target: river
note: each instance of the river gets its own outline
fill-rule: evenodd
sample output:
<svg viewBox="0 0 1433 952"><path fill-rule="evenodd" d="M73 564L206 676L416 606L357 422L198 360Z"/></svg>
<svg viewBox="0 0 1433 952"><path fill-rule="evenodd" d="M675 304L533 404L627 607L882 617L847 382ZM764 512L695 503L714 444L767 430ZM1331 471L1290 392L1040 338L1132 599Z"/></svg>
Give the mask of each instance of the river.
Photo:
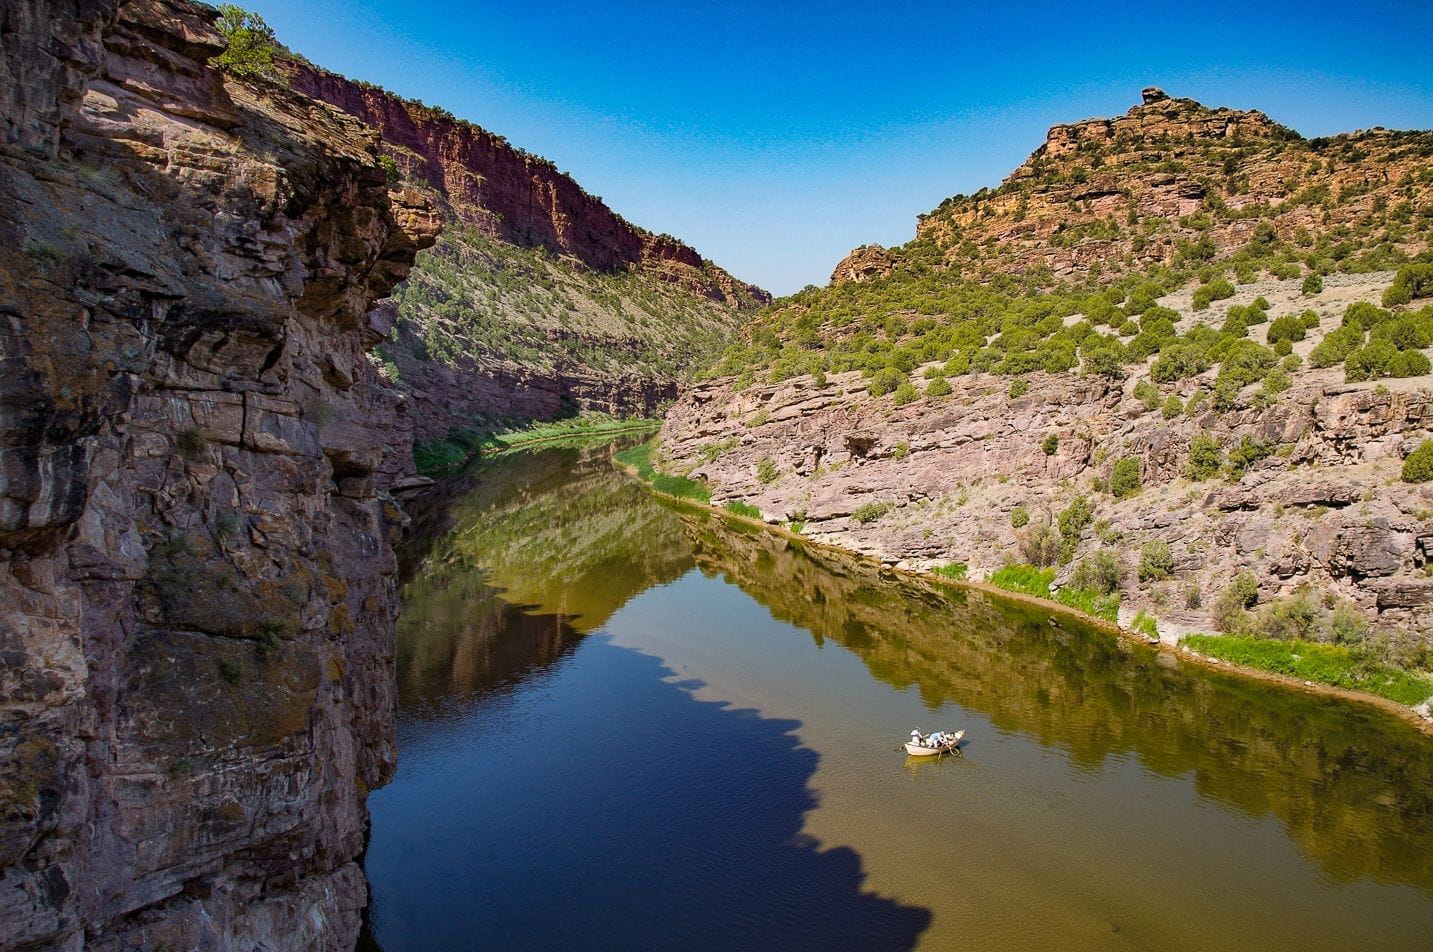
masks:
<svg viewBox="0 0 1433 952"><path fill-rule="evenodd" d="M521 453L470 471L460 492L428 514L414 544L397 649L400 760L394 782L371 795L369 947L394 952L447 949L778 950L1014 949L1323 950L1428 948L1433 939L1433 741L1381 711L1207 670L1013 601L903 575L660 501L611 467L607 447ZM896 749L912 727L967 729L964 754L920 764Z"/></svg>

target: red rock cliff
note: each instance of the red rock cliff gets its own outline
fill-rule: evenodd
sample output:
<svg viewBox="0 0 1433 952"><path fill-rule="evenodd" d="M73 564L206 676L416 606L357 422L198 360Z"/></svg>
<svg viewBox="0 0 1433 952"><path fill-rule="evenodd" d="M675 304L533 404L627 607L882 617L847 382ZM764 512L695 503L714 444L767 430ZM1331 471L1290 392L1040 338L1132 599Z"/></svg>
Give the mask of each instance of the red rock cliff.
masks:
<svg viewBox="0 0 1433 952"><path fill-rule="evenodd" d="M293 88L337 107L377 128L405 174L437 188L454 216L490 236L526 247L545 247L557 254L569 256L596 270L651 269L703 296L738 306L751 306L771 300L766 291L738 280L703 259L695 249L667 235L655 235L626 221L549 161L514 148L503 138L441 110L403 99L376 86L360 83L296 60L285 63Z"/></svg>

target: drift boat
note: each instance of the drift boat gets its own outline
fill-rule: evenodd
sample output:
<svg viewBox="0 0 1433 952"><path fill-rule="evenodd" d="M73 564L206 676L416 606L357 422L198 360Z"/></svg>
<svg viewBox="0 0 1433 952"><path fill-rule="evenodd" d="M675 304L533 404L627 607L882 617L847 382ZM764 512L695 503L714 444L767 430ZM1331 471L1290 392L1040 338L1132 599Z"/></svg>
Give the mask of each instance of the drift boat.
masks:
<svg viewBox="0 0 1433 952"><path fill-rule="evenodd" d="M955 732L937 731L927 735L922 734L917 730L912 730L911 739L904 745L907 753L912 756L933 756L958 750L958 745L965 734L964 730Z"/></svg>

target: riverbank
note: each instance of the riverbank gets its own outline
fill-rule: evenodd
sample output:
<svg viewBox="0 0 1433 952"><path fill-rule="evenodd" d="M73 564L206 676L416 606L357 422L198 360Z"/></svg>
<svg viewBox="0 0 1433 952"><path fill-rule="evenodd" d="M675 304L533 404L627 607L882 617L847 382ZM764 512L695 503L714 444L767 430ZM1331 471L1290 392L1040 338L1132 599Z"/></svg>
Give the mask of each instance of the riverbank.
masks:
<svg viewBox="0 0 1433 952"><path fill-rule="evenodd" d="M660 420L649 418L625 418L599 414L584 414L574 417L549 421L529 421L524 425L495 423L487 428L453 430L447 438L416 443L413 452L415 465L420 475L434 477L454 473L478 458L497 456L509 452L556 445L572 440L596 439L653 432L660 427Z"/></svg>
<svg viewBox="0 0 1433 952"><path fill-rule="evenodd" d="M1390 697L1337 683L1347 676L1347 666L1306 664L1290 667L1269 651L1236 651L1226 642L1245 641L1274 646L1282 643L1264 639L1233 639L1223 636L1187 635L1201 640L1186 644L1183 638L1167 640L1041 595L984 581L952 578L949 574L896 565L834 543L809 538L787 526L711 503L711 491L697 480L661 473L652 462L654 441L613 454L613 466L647 485L650 491L674 503L750 525L801 544L879 563L883 572L906 575L946 585L976 590L1039 607L1050 615L1052 625L1062 616L1175 656L1183 661L1312 694L1370 705L1391 714L1433 737L1433 718L1418 713L1413 706ZM1407 681L1400 681L1400 697L1406 693ZM1403 676L1422 681L1416 676L1396 668Z"/></svg>

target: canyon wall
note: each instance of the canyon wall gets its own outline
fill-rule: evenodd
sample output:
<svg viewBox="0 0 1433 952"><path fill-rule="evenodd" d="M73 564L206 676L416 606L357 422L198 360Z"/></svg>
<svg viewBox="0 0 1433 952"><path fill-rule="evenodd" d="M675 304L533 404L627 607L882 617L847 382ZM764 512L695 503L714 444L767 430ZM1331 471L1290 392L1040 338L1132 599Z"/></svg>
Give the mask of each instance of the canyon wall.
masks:
<svg viewBox="0 0 1433 952"><path fill-rule="evenodd" d="M1238 572L1253 572L1262 604L1307 587L1326 599L1344 599L1363 613L1373 631L1388 633L1398 649L1415 655L1433 641L1433 487L1400 481L1402 459L1433 432L1433 377L1347 383L1341 367L1297 371L1288 390L1263 401L1247 386L1233 407L1221 412L1196 394L1207 393L1215 371L1177 383L1178 412L1170 414L1135 397L1136 380L1040 371L1022 376L1022 388L995 374L975 373L949 378L951 393L901 402L868 392L869 379L857 371L739 387L730 377L691 386L667 416L661 435L664 469L708 481L718 504L735 499L757 507L768 522L800 522L803 535L907 567L923 570L960 561L976 581L1010 563L1032 561L1021 541L1039 526L1051 526L1078 495L1090 501L1094 517L1078 529L1055 581L1066 584L1081 558L1103 549L1123 563L1121 620L1141 611L1154 615L1164 636L1213 630L1217 598ZM1302 295L1296 282L1265 281L1239 288L1235 304L1266 296L1277 310L1307 307L1322 315L1322 325L1294 347L1305 358L1352 300L1377 299L1392 277L1385 274L1332 277L1319 295ZM1243 451L1248 462L1191 479L1190 446L1196 434L1212 437L1232 461ZM1108 491L1113 467L1122 457L1137 461L1142 490L1119 498ZM1173 564L1162 578L1141 578L1136 570L1147 543L1167 544ZM1163 299L1188 327L1201 320L1184 291Z"/></svg>
<svg viewBox="0 0 1433 952"><path fill-rule="evenodd" d="M221 48L211 9L183 0L15 0L0 10L0 607L0 948L349 949L367 896L360 866L367 794L393 772L393 626L397 605L392 537L404 518L388 491L411 467L408 406L370 367L365 351L381 337L367 317L437 234L438 213L418 189L391 185L378 161L377 135L352 118L290 89L228 78L206 64Z"/></svg>
<svg viewBox="0 0 1433 952"><path fill-rule="evenodd" d="M335 106L377 128L394 175L428 193L448 224L438 248L421 258L410 283L398 299L396 329L383 357L399 372L398 384L423 410L418 416L420 440L444 437L452 428L481 427L494 418L547 419L580 410L647 416L675 397L682 381L723 347L742 319L742 311L769 302L770 294L731 275L679 240L632 225L547 160L513 147L502 137L446 112L284 55L280 62L294 89Z"/></svg>

